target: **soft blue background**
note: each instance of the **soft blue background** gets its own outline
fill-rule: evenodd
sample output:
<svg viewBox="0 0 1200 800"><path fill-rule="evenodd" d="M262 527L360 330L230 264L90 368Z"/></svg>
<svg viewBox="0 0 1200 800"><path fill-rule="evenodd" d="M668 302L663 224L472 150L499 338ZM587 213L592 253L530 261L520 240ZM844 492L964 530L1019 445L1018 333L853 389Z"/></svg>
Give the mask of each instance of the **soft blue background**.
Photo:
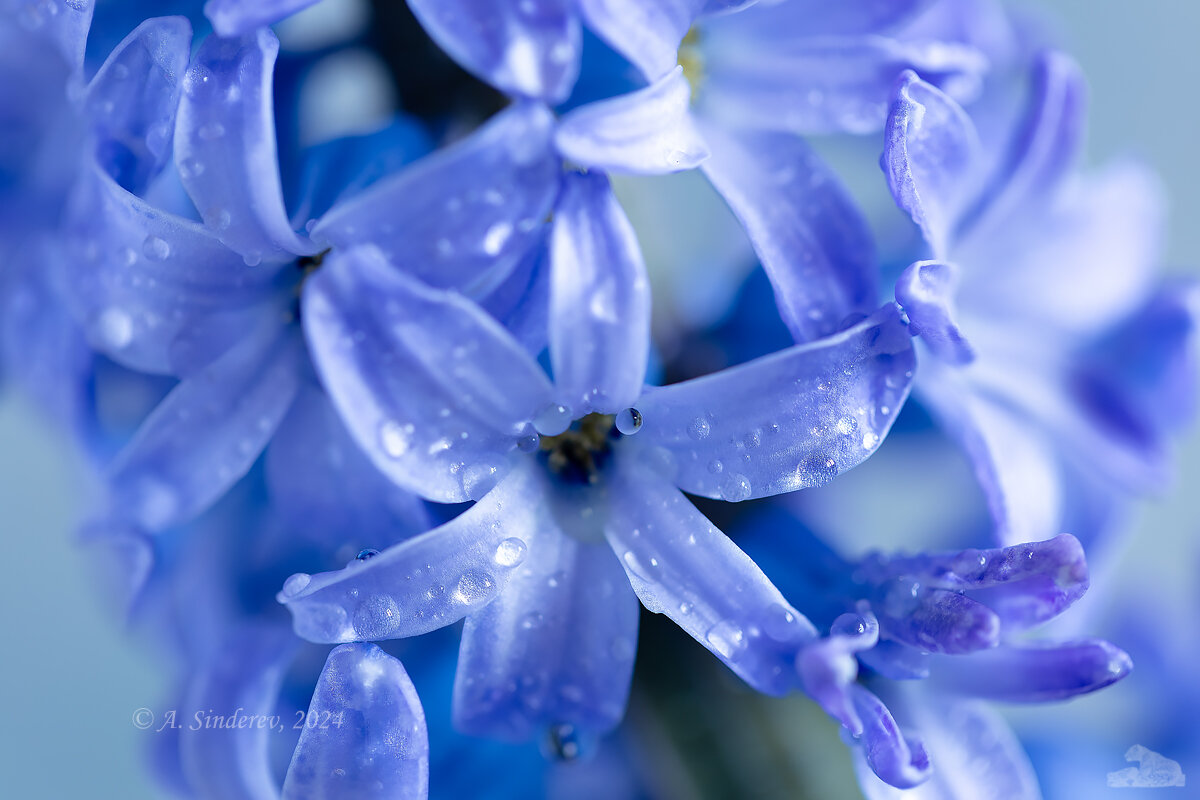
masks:
<svg viewBox="0 0 1200 800"><path fill-rule="evenodd" d="M167 687L149 654L130 648L112 614L98 601L84 560L70 543L72 524L83 508L78 476L60 437L40 424L34 410L12 396L0 397L0 543L8 573L0 582L0 613L3 624L0 654L0 798L152 798L158 796L146 778L142 758L151 735L132 726L131 715L142 706L160 712ZM1093 162L1132 152L1145 158L1161 172L1173 200L1168 260L1174 266L1200 275L1200 166L1195 143L1200 128L1199 57L1194 37L1200 28L1200 3L1190 0L1045 0L1060 15L1067 41L1092 81L1091 152ZM1200 436L1193 433L1186 443L1179 485L1170 496L1148 505L1140 534L1123 561L1134 578L1162 583L1195 581L1196 543L1200 530L1194 486L1200 485ZM1099 716L1120 707L1121 697L1116 695L1071 706L1070 713ZM1120 757L1126 742L1114 754L1110 770L1123 766ZM1141 547L1141 543L1175 541L1172 547ZM1191 557L1177 557L1182 547L1190 548ZM1200 781L1200 765L1195 765L1192 781Z"/></svg>

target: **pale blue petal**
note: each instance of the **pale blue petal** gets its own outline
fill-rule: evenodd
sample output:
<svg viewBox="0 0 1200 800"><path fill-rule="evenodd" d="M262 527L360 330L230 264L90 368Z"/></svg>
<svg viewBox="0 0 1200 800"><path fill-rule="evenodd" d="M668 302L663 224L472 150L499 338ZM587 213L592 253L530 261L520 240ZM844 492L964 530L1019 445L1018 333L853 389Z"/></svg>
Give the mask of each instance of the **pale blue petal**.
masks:
<svg viewBox="0 0 1200 800"><path fill-rule="evenodd" d="M121 42L100 68L88 87L85 102L92 123L99 162L122 186L139 195L170 158L176 109L180 98L182 76L189 62L192 31L189 22L184 17L166 17L147 20Z"/></svg>
<svg viewBox="0 0 1200 800"><path fill-rule="evenodd" d="M709 151L689 112L691 88L680 66L646 88L577 108L562 118L555 136L555 145L564 157L588 168L643 174L662 174L695 168L708 157Z"/></svg>
<svg viewBox="0 0 1200 800"><path fill-rule="evenodd" d="M250 265L265 261L284 261L317 251L310 241L294 232L283 204L274 125L273 69L280 44L272 32L264 28L242 39L222 39L212 35L203 42L184 80L184 93L179 109L175 139L175 155L181 179L201 216L227 246L241 254Z"/></svg>
<svg viewBox="0 0 1200 800"><path fill-rule="evenodd" d="M889 304L867 320L835 336L785 350L711 375L648 391L636 404L644 423L632 443L666 450L677 468L673 478L679 487L692 494L735 501L762 497L821 485L864 460L879 446L907 397L915 362L910 338L895 306Z"/></svg>
<svg viewBox="0 0 1200 800"><path fill-rule="evenodd" d="M111 465L107 474L114 511L137 522L151 532L189 521L207 508L248 472L288 409L296 392L304 353L298 334L271 321L209 366L181 382L157 407Z"/></svg>
<svg viewBox="0 0 1200 800"><path fill-rule="evenodd" d="M815 641L801 649L796 659L796 667L805 692L819 704L826 713L841 723L852 736L862 736L863 723L856 709L850 688L854 685L858 675L857 653L870 650L879 642L879 623L863 603L861 613L848 613L838 616L831 625L830 635Z"/></svg>
<svg viewBox="0 0 1200 800"><path fill-rule="evenodd" d="M816 339L841 329L848 315L873 311L877 302L877 269L872 238L864 217L834 174L804 142L792 135L763 132L729 132L710 125L703 128L714 152L702 168L743 224L775 290L777 304L784 321L798 342Z"/></svg>
<svg viewBox="0 0 1200 800"><path fill-rule="evenodd" d="M277 597L292 613L297 634L311 641L325 643L402 638L422 634L444 627L480 610L500 594L529 551L525 541L536 533L542 496L540 467L530 458L513 470L498 486L457 518L427 533L387 549L364 561L356 561L340 571L310 575L299 573L290 577Z"/></svg>
<svg viewBox="0 0 1200 800"><path fill-rule="evenodd" d="M552 388L542 369L492 317L457 293L433 289L397 270L375 248L361 248L347 252L334 252L305 284L302 319L313 359L325 387L354 438L380 470L401 486L440 503L476 499L499 479L525 425L553 400Z"/></svg>
<svg viewBox="0 0 1200 800"><path fill-rule="evenodd" d="M929 779L932 771L929 758L922 743L917 739L905 736L900 730L887 707L871 692L859 685L849 686L856 712L863 722L863 731L860 741L862 754L870 768L881 780L894 787L907 789L918 785Z"/></svg>
<svg viewBox="0 0 1200 800"><path fill-rule="evenodd" d="M296 536L326 544L325 552L338 553L347 561L364 548L383 549L433 527L430 515L421 499L397 486L375 468L350 435L326 396L315 385L303 385L265 454L265 477L276 512L291 524Z"/></svg>
<svg viewBox="0 0 1200 800"><path fill-rule="evenodd" d="M144 372L186 375L247 334L254 320L267 314L277 278L276 269L247 267L242 258L225 247L205 227L157 210L120 187L96 166L82 171L69 207L66 225L73 234L68 243L73 257L64 261L66 300L93 347L123 365Z"/></svg>
<svg viewBox="0 0 1200 800"><path fill-rule="evenodd" d="M561 161L550 143L555 119L545 107L535 103L520 103L499 114L471 136L420 161L334 209L313 228L313 237L324 244L345 248L367 243L377 245L396 267L417 276L432 286L457 289L474 297L482 296L503 281L540 238L540 226L550 212L559 188Z"/></svg>
<svg viewBox="0 0 1200 800"><path fill-rule="evenodd" d="M757 3L755 8L730 20L721 20L718 24L725 26L735 26L741 35L768 38L791 36L797 38L835 34L840 35L881 33L909 20L933 3L933 0L824 0L786 0L786 2L769 2ZM709 0L705 11L713 11L715 6L739 5L738 0Z"/></svg>
<svg viewBox="0 0 1200 800"><path fill-rule="evenodd" d="M551 271L547 240L536 243L500 285L479 300L480 307L500 322L531 355L538 357L548 346L549 312L549 290ZM548 230L549 226L544 224L543 229Z"/></svg>
<svg viewBox="0 0 1200 800"><path fill-rule="evenodd" d="M895 202L919 225L935 256L944 257L963 212L978 190L981 144L974 124L958 104L938 89L909 71L903 75L895 90L885 132L885 146L881 163Z"/></svg>
<svg viewBox="0 0 1200 800"><path fill-rule="evenodd" d="M698 93L697 108L707 116L734 125L802 134L845 133L869 134L881 130L887 117L889 96L899 73L911 68L952 96L967 102L977 96L987 61L973 48L945 42L912 42L874 36L796 37L785 27L777 28L775 37L743 36L733 24L767 6L761 5L744 13L718 20L705 29L702 44L706 78Z"/></svg>
<svg viewBox="0 0 1200 800"><path fill-rule="evenodd" d="M45 35L52 39L69 65L76 70L82 69L86 43L94 9L94 0L70 0L61 4L42 0L9 0L2 9L7 14L11 14L20 27L36 35Z"/></svg>
<svg viewBox="0 0 1200 800"><path fill-rule="evenodd" d="M276 713L276 705L284 674L298 643L287 627L259 625L239 628L207 662L199 665L189 682L184 703L176 710L182 768L190 789L199 797L226 800L278 800L278 788L271 769L268 743L280 733L268 727L216 727L217 717L235 717L266 719Z"/></svg>
<svg viewBox="0 0 1200 800"><path fill-rule="evenodd" d="M572 409L576 418L593 411L612 415L632 405L641 393L647 366L650 343L650 291L646 270L634 231L603 175L575 175L567 176L555 213L551 235L550 352L559 400Z"/></svg>
<svg viewBox="0 0 1200 800"><path fill-rule="evenodd" d="M919 261L910 265L898 279L895 289L897 301L908 316L912 335L919 336L936 355L949 363L959 365L971 362L975 356L974 350L955 322L954 299L959 283L959 268L955 263L936 261Z"/></svg>
<svg viewBox="0 0 1200 800"><path fill-rule="evenodd" d="M265 26L273 24L296 12L315 4L319 0L208 0L204 6L204 13L211 23L217 35L229 38L245 35Z"/></svg>
<svg viewBox="0 0 1200 800"><path fill-rule="evenodd" d="M372 644L345 644L331 650L317 684L298 743L284 781L281 800L424 800L428 797L429 767L429 744L424 712L416 690L400 662Z"/></svg>
<svg viewBox="0 0 1200 800"><path fill-rule="evenodd" d="M1091 639L1067 643L1036 643L1022 647L1004 646L967 655L938 657L931 662L931 684L937 688L988 699L1010 702L1045 702L1063 700L1103 688L1125 677L1132 669L1132 661L1125 652L1105 640Z"/></svg>
<svg viewBox="0 0 1200 800"><path fill-rule="evenodd" d="M592 734L613 729L623 716L630 688L637 637L639 604L618 561L603 542L584 543L564 533L548 514L527 539L529 554L498 599L466 620L455 685L454 716L456 730L470 735L513 740L542 736L552 725L565 724Z"/></svg>
<svg viewBox="0 0 1200 800"><path fill-rule="evenodd" d="M656 81L676 67L678 47L704 5L704 0L578 0L580 11L589 28L639 69L649 82Z"/></svg>
<svg viewBox="0 0 1200 800"><path fill-rule="evenodd" d="M774 695L786 694L797 682L793 661L801 646L817 636L812 624L790 605L754 562L695 508L688 499L650 465L637 462L637 451L620 455L609 488L613 498L604 530L609 542L624 567L635 592L649 611L666 615L758 691Z"/></svg>
<svg viewBox="0 0 1200 800"><path fill-rule="evenodd" d="M582 42L579 21L568 0L408 0L409 7L433 39L456 61L475 76L509 94L558 102L567 99L579 73Z"/></svg>

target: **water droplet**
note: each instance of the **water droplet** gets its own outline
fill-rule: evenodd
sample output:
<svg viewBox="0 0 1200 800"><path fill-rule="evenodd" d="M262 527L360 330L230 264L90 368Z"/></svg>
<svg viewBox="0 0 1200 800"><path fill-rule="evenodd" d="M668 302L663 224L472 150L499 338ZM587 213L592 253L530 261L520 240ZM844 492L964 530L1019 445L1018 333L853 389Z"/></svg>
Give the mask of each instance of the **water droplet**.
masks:
<svg viewBox="0 0 1200 800"><path fill-rule="evenodd" d="M690 437L696 440L701 440L706 439L709 435L711 430L709 422L702 417L697 417L690 422L688 429L688 433Z"/></svg>
<svg viewBox="0 0 1200 800"><path fill-rule="evenodd" d="M494 595L497 588L495 581L491 575L477 570L469 570L460 577L453 594L453 599L457 602L464 605L474 605L482 603Z"/></svg>
<svg viewBox="0 0 1200 800"><path fill-rule="evenodd" d="M395 421L387 421L380 426L380 443L386 453L393 458L399 458L405 455L411 446L411 436L413 429L411 425L402 425Z"/></svg>
<svg viewBox="0 0 1200 800"><path fill-rule="evenodd" d="M367 548L359 551L355 558L359 561L366 561L378 555L379 551L371 548Z"/></svg>
<svg viewBox="0 0 1200 800"><path fill-rule="evenodd" d="M642 559L632 551L626 551L622 557L629 570L642 579L651 583L656 582L660 579L662 571L661 566L657 559L653 557Z"/></svg>
<svg viewBox="0 0 1200 800"><path fill-rule="evenodd" d="M473 464L464 471L462 479L463 489L469 499L478 500L494 488L498 480L499 472L497 468L488 464Z"/></svg>
<svg viewBox="0 0 1200 800"><path fill-rule="evenodd" d="M304 573L297 573L290 576L285 582L280 593L281 598L287 599L295 597L307 587L311 581L311 575Z"/></svg>
<svg viewBox="0 0 1200 800"><path fill-rule="evenodd" d="M534 418L533 423L537 431L544 436L556 436L566 431L570 426L572 419L572 413L570 408L564 405L552 404L544 409Z"/></svg>
<svg viewBox="0 0 1200 800"><path fill-rule="evenodd" d="M169 257L171 250L170 246L166 241L159 237L153 235L149 235L144 239L142 249L144 254L148 259L156 261L162 261Z"/></svg>
<svg viewBox="0 0 1200 800"><path fill-rule="evenodd" d="M548 731L546 742L547 755L556 760L564 762L576 761L584 755L587 740L583 732L573 725L566 723L559 723L551 726Z"/></svg>
<svg viewBox="0 0 1200 800"><path fill-rule="evenodd" d="M639 431L643 423L643 419L641 414L636 408L627 408L619 413L616 417L615 422L618 431L625 435L633 435Z"/></svg>
<svg viewBox="0 0 1200 800"><path fill-rule="evenodd" d="M693 604L686 602L682 602L679 606L679 611L681 615L686 615L690 614L693 608Z"/></svg>
<svg viewBox="0 0 1200 800"><path fill-rule="evenodd" d="M526 630L531 630L538 627L542 624L543 620L542 614L535 612L529 612L522 617L520 623L522 628Z"/></svg>
<svg viewBox="0 0 1200 800"><path fill-rule="evenodd" d="M128 346L133 339L133 321L129 314L122 309L115 307L109 307L101 314L97 321L98 333L106 347L113 350L119 350Z"/></svg>
<svg viewBox="0 0 1200 800"><path fill-rule="evenodd" d="M761 443L760 435L758 431L754 431L746 434L743 440L744 446L748 449L752 449L758 447Z"/></svg>
<svg viewBox="0 0 1200 800"><path fill-rule="evenodd" d="M749 480L743 475L735 473L729 475L721 484L720 489L720 493L723 499L729 502L738 502L749 498L751 494L751 486Z"/></svg>
<svg viewBox="0 0 1200 800"><path fill-rule="evenodd" d="M209 122L203 125L198 129L197 134L201 140L211 141L222 137L225 133L225 128L220 122Z"/></svg>
<svg viewBox="0 0 1200 800"><path fill-rule="evenodd" d="M527 453L531 453L537 451L540 445L540 437L535 433L530 433L519 438L517 442L517 447L520 452Z"/></svg>
<svg viewBox="0 0 1200 800"><path fill-rule="evenodd" d="M483 248L486 254L494 256L498 255L514 230L510 223L502 221L494 224L487 230L483 242Z"/></svg>
<svg viewBox="0 0 1200 800"><path fill-rule="evenodd" d="M355 610L352 623L357 636L366 640L383 638L396 629L400 623L399 609L394 599L386 595L372 595L361 602Z"/></svg>
<svg viewBox="0 0 1200 800"><path fill-rule="evenodd" d="M724 465L722 461L718 459L714 459L707 464L707 468L710 473L716 475L724 471Z"/></svg>
<svg viewBox="0 0 1200 800"><path fill-rule="evenodd" d="M839 433L843 435L849 435L855 432L858 427L857 421L852 417L847 416L842 418L837 422L836 427Z"/></svg>
<svg viewBox="0 0 1200 800"><path fill-rule="evenodd" d="M863 440L863 447L868 450L873 448L879 443L879 436L872 432L864 433Z"/></svg>
<svg viewBox="0 0 1200 800"><path fill-rule="evenodd" d="M767 608L762 621L762 629L769 638L782 642L787 642L797 639L801 631L797 615L788 608L775 602Z"/></svg>
<svg viewBox="0 0 1200 800"><path fill-rule="evenodd" d="M706 641L720 657L732 661L737 659L746 649L746 642L744 633L740 626L726 620L716 623L706 634Z"/></svg>
<svg viewBox="0 0 1200 800"><path fill-rule="evenodd" d="M527 552L527 547L521 539L513 537L505 539L499 543L494 555L494 560L498 565L508 568L515 567L525 560Z"/></svg>

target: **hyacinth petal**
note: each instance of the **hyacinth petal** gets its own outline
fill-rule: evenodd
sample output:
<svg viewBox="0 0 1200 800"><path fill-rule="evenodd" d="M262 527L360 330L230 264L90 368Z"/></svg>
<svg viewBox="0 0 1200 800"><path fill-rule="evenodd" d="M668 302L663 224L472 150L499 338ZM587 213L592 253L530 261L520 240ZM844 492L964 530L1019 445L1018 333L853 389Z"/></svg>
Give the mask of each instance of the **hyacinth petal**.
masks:
<svg viewBox="0 0 1200 800"><path fill-rule="evenodd" d="M299 642L286 627L260 625L238 628L211 659L191 676L183 705L177 709L181 766L190 788L197 796L235 800L278 800L278 788L272 772L268 749L270 739L278 735L278 731L252 724L238 725L238 721L251 722L268 719L274 713L285 671ZM225 720L233 720L227 727L220 725Z"/></svg>
<svg viewBox="0 0 1200 800"><path fill-rule="evenodd" d="M909 580L890 581L879 588L877 599L872 600L871 606L878 616L880 628L889 638L927 652L956 654L967 653L995 646L999 640L1001 621L998 615L980 602L958 592L924 586Z"/></svg>
<svg viewBox="0 0 1200 800"><path fill-rule="evenodd" d="M589 168L640 174L663 174L694 168L709 156L709 151L689 112L691 88L680 66L646 88L577 108L563 117L555 134L555 145L564 157Z"/></svg>
<svg viewBox="0 0 1200 800"><path fill-rule="evenodd" d="M918 261L909 266L899 278L895 288L896 298L910 320L910 331L915 336L920 336L929 348L938 356L949 363L959 365L968 363L975 358L974 350L957 325L953 308L955 295L959 280L959 269L955 263L938 261Z"/></svg>
<svg viewBox="0 0 1200 800"><path fill-rule="evenodd" d="M211 36L205 39L186 74L175 134L175 156L182 182L207 225L216 232L222 242L245 258L248 264L285 260L317 252L312 243L292 230L283 201L278 162L273 109L273 70L279 47L278 39L265 27L241 39L227 39Z"/></svg>
<svg viewBox="0 0 1200 800"><path fill-rule="evenodd" d="M796 611L750 558L703 516L682 494L649 465L637 462L635 455L616 464L610 489L614 498L605 527L605 535L623 565L635 592L649 611L665 614L755 689L771 695L783 695L797 684L793 658L802 645L816 637L815 627Z"/></svg>
<svg viewBox="0 0 1200 800"><path fill-rule="evenodd" d="M333 253L305 285L302 319L310 350L323 384L353 436L379 469L400 485L439 503L476 499L500 478L524 425L553 400L552 387L541 368L497 321L457 293L433 289L395 269L375 247Z"/></svg>
<svg viewBox="0 0 1200 800"><path fill-rule="evenodd" d="M984 493L995 528L996 539L1001 544L1010 545L1043 540L1058 533L1063 489L1057 457L1040 434L1031 429L1024 417L961 384L956 376L944 371L935 372L931 362L922 365L928 374L927 387L920 397L934 412L951 437L957 440L972 464L976 478Z"/></svg>
<svg viewBox="0 0 1200 800"><path fill-rule="evenodd" d="M967 655L936 658L931 661L931 685L958 693L1007 702L1046 702L1063 700L1103 688L1125 677L1132 670L1132 661L1127 654L1107 641L1092 639L1077 642L1022 646L1004 646Z"/></svg>
<svg viewBox="0 0 1200 800"><path fill-rule="evenodd" d="M722 21L721 25L735 26L741 35L772 38L785 34L799 37L880 33L907 21L932 4L933 0L841 0L835 4L821 0L787 0L787 2L773 2L761 3L748 12L726 21ZM706 11L712 10L713 5L736 5L738 0L709 0Z"/></svg>
<svg viewBox="0 0 1200 800"><path fill-rule="evenodd" d="M646 373L650 343L650 290L645 266L635 234L604 175L567 175L552 226L550 250L551 270L550 295L550 351L556 387L562 400L578 418L591 411L612 414L632 405L641 393Z"/></svg>
<svg viewBox="0 0 1200 800"><path fill-rule="evenodd" d="M655 82L675 68L680 44L704 4L703 0L578 0L579 9L588 27L610 46L637 67L649 82Z"/></svg>
<svg viewBox="0 0 1200 800"><path fill-rule="evenodd" d="M730 13L746 8L757 3L759 0L706 0L702 9L702 13L706 15L716 15Z"/></svg>
<svg viewBox="0 0 1200 800"><path fill-rule="evenodd" d="M791 135L766 132L733 132L706 124L703 130L712 148L712 155L703 165L704 172L744 226L752 244L774 288L779 312L796 341L810 341L836 332L849 315L874 309L877 300L875 251L870 231L859 210L833 173L803 141Z"/></svg>
<svg viewBox="0 0 1200 800"><path fill-rule="evenodd" d="M94 0L73 0L61 4L40 2L36 0L16 0L5 5L4 11L7 15L11 14L20 28L35 35L50 37L70 67L75 70L82 69L87 38L94 10Z"/></svg>
<svg viewBox="0 0 1200 800"><path fill-rule="evenodd" d="M251 33L258 29L275 23L318 2L318 0L254 0L250 3L245 0L208 0L204 5L203 11L218 36L229 38L237 37Z"/></svg>
<svg viewBox="0 0 1200 800"><path fill-rule="evenodd" d="M861 686L851 684L849 688L857 714L863 720L863 732L860 738L862 756L870 768L882 781L897 788L906 789L916 786L928 780L932 772L929 758L922 743L915 739L903 735L887 707L873 694Z"/></svg>
<svg viewBox="0 0 1200 800"><path fill-rule="evenodd" d="M865 134L879 132L887 119L889 98L897 75L910 68L951 95L966 102L977 95L988 63L976 49L953 43L906 41L871 35L795 37L787 25L770 27L768 35L743 35L735 23L763 9L786 8L790 3L761 5L707 27L702 41L706 78L697 101L697 110L714 119L734 119L746 127L805 135L839 133Z"/></svg>
<svg viewBox="0 0 1200 800"><path fill-rule="evenodd" d="M314 692L306 719L316 721L303 728L284 782L281 800L424 800L428 797L429 747L425 716L415 688L400 662L373 644L344 644L331 650Z"/></svg>
<svg viewBox="0 0 1200 800"><path fill-rule="evenodd" d="M424 534L387 549L366 560L353 562L343 570L313 575L298 574L290 577L277 598L293 613L295 633L311 641L325 643L402 638L426 633L453 623L481 609L501 592L527 552L526 539L534 534L543 499L537 465L527 461L516 467L499 485L457 518Z"/></svg>
<svg viewBox="0 0 1200 800"><path fill-rule="evenodd" d="M579 73L582 36L579 21L568 0L446 0L408 0L409 7L428 33L451 57L472 74L508 94L559 102L568 96Z"/></svg>
<svg viewBox="0 0 1200 800"><path fill-rule="evenodd" d="M619 563L605 543L585 543L565 535L548 515L528 539L529 556L497 599L466 620L456 676L454 699L454 728L469 735L519 741L540 735L554 725L564 724L589 733L606 733L622 719L630 688L637 637L639 604Z"/></svg>
<svg viewBox="0 0 1200 800"><path fill-rule="evenodd" d="M800 650L796 658L796 667L801 679L804 691L820 705L824 711L843 725L852 736L862 736L863 723L856 710L854 700L849 688L854 685L858 675L857 653L872 649L879 640L879 626L874 616L869 611L861 615L852 613L840 615L832 624L830 636L816 641Z"/></svg>
<svg viewBox="0 0 1200 800"><path fill-rule="evenodd" d="M1012 153L998 178L986 207L980 210L989 224L1000 225L1015 209L1027 214L1034 207L1043 207L1053 199L1060 183L1077 165L1084 141L1087 110L1087 85L1079 65L1067 55L1052 51L1038 55L1033 64L1031 98L1025 119L1017 132Z"/></svg>
<svg viewBox="0 0 1200 800"><path fill-rule="evenodd" d="M870 456L887 433L907 396L915 363L910 338L895 305L888 305L866 320L834 336L809 344L801 345L704 377L648 391L636 404L644 423L634 442L667 450L677 467L673 480L688 493L733 501L764 497L821 485Z"/></svg>
<svg viewBox="0 0 1200 800"><path fill-rule="evenodd" d="M383 549L432 527L429 513L419 498L395 485L371 463L352 438L326 396L313 384L302 386L265 454L265 476L273 505L298 535L329 543L328 552L337 552L339 545L348 549L342 553L346 561L363 548Z"/></svg>
<svg viewBox="0 0 1200 800"><path fill-rule="evenodd" d="M548 345L551 268L547 241L541 241L534 245L503 282L479 300L480 307L503 325L532 356L537 357Z"/></svg>
<svg viewBox="0 0 1200 800"><path fill-rule="evenodd" d="M297 333L270 320L245 340L207 367L181 382L155 409L110 466L107 474L114 509L152 533L185 522L204 511L247 473L272 436L295 396L303 363L303 347Z"/></svg>
<svg viewBox="0 0 1200 800"><path fill-rule="evenodd" d="M1041 800L1042 796L1035 773L1018 739L1003 718L984 703L969 701L946 703L923 697L919 728L924 741L936 760L931 778L915 790L902 790L884 783L872 773L864 758L856 751L855 766L860 785L867 800L956 800L967 797L977 800Z"/></svg>
<svg viewBox="0 0 1200 800"><path fill-rule="evenodd" d="M150 373L185 375L203 366L212 354L182 348L180 343L202 332L227 346L248 334L256 308L271 296L273 272L252 270L200 225L158 211L125 190L97 166L82 171L68 209L66 223L75 235L68 241L71 258L63 260L65 299L93 347L124 366Z"/></svg>
<svg viewBox="0 0 1200 800"><path fill-rule="evenodd" d="M961 106L936 87L920 79L915 72L907 71L900 78L893 93L885 134L885 147L881 162L894 200L918 225L936 257L943 258L964 210L976 191L982 146L975 126Z"/></svg>
<svg viewBox="0 0 1200 800"><path fill-rule="evenodd" d="M190 23L184 17L165 17L146 20L119 44L101 67L87 88L85 105L92 121L99 162L122 186L139 195L170 158L175 116L181 91L181 78L188 65L192 34Z"/></svg>
<svg viewBox="0 0 1200 800"><path fill-rule="evenodd" d="M471 136L420 161L332 210L312 230L315 240L343 249L369 242L379 247L394 265L439 288L455 288L474 297L483 295L503 281L540 238L540 225L550 212L559 188L561 161L551 145L554 117L542 104L519 102L496 116Z"/></svg>

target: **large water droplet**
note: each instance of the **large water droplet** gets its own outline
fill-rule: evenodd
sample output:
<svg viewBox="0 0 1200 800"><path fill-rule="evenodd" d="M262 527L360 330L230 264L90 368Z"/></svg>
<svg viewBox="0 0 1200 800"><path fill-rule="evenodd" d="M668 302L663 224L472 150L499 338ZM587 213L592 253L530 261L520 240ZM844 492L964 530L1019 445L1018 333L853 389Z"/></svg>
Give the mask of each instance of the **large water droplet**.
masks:
<svg viewBox="0 0 1200 800"><path fill-rule="evenodd" d="M705 439L709 436L711 429L708 420L702 417L697 417L689 423L688 432L690 437L696 440L701 440Z"/></svg>
<svg viewBox="0 0 1200 800"><path fill-rule="evenodd" d="M155 261L162 261L169 257L171 250L170 246L166 241L159 237L152 235L148 235L144 240L142 249L145 256L149 259Z"/></svg>
<svg viewBox="0 0 1200 800"><path fill-rule="evenodd" d="M639 577L648 582L656 582L660 579L662 572L661 565L655 557L642 558L632 551L626 551L622 557L629 570Z"/></svg>
<svg viewBox="0 0 1200 800"><path fill-rule="evenodd" d="M383 638L396 629L400 623L399 609L394 599L386 595L372 595L360 603L353 615L353 626L358 637L367 640Z"/></svg>
<svg viewBox="0 0 1200 800"><path fill-rule="evenodd" d="M511 537L500 542L494 554L494 562L503 567L510 568L518 565L526 558L527 548L524 542L520 538Z"/></svg>
<svg viewBox="0 0 1200 800"><path fill-rule="evenodd" d="M770 605L766 610L761 623L763 631L772 639L782 642L789 642L799 638L802 630L797 615L781 604L776 603Z"/></svg>
<svg viewBox="0 0 1200 800"><path fill-rule="evenodd" d="M726 620L717 623L706 633L706 641L720 657L732 661L737 659L746 649L746 642L744 633L741 627L732 622Z"/></svg>
<svg viewBox="0 0 1200 800"><path fill-rule="evenodd" d="M288 599L293 598L303 591L308 586L311 581L311 575L304 573L297 573L290 576L284 583L280 595L281 599Z"/></svg>
<svg viewBox="0 0 1200 800"><path fill-rule="evenodd" d="M462 575L455 588L452 598L457 602L464 605L476 605L490 598L496 592L496 583L491 575L477 570L469 570Z"/></svg>
<svg viewBox="0 0 1200 800"><path fill-rule="evenodd" d="M628 435L632 435L638 432L642 426L643 422L641 413L636 408L627 408L619 413L616 417L615 422L616 428L621 434Z"/></svg>
<svg viewBox="0 0 1200 800"><path fill-rule="evenodd" d="M517 442L517 447L520 452L527 453L531 453L537 451L540 445L540 437L535 433L530 433L519 438Z"/></svg>
<svg viewBox="0 0 1200 800"><path fill-rule="evenodd" d="M534 418L533 423L537 431L544 436L556 436L566 431L570 426L572 419L572 413L570 408L564 405L552 404L544 409Z"/></svg>
<svg viewBox="0 0 1200 800"><path fill-rule="evenodd" d="M729 502L738 502L749 498L751 494L751 486L749 480L743 475L734 473L727 476L720 486L720 493L722 498Z"/></svg>

